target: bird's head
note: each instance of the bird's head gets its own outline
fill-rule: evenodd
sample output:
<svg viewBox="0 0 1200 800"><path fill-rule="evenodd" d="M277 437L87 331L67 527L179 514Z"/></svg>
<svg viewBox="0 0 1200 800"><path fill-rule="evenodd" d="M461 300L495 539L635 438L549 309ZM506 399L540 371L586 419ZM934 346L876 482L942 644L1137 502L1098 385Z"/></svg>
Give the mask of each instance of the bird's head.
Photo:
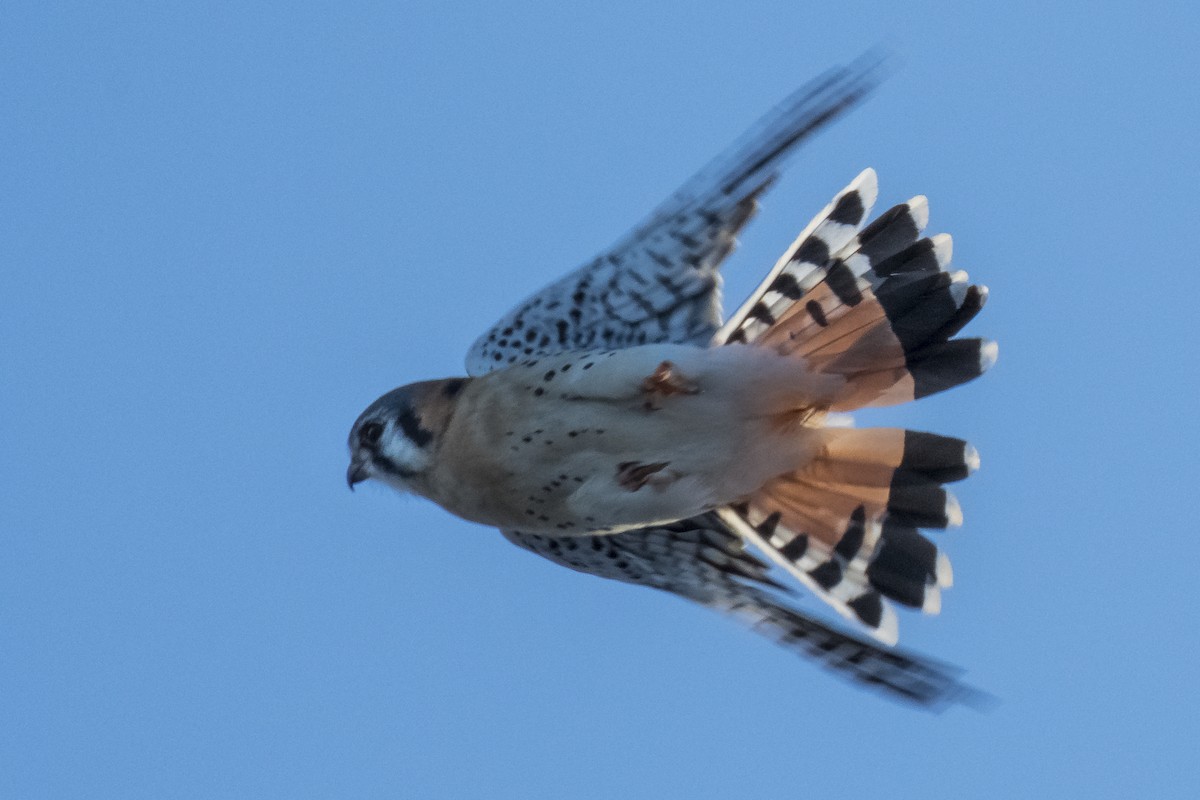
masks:
<svg viewBox="0 0 1200 800"><path fill-rule="evenodd" d="M350 464L347 471L347 482L352 490L356 484L369 479L376 479L402 491L414 491L414 484L432 465L439 437L444 433L453 414L458 394L467 383L467 379L445 379L411 384L390 391L371 404L356 420L349 435Z"/></svg>

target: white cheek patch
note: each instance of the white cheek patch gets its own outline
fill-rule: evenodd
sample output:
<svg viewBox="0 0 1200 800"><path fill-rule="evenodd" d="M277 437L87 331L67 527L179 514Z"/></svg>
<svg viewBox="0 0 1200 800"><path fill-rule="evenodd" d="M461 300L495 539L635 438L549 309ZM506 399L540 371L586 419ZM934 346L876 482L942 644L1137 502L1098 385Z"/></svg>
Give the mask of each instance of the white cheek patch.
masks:
<svg viewBox="0 0 1200 800"><path fill-rule="evenodd" d="M380 454L393 464L403 470L411 472L422 472L430 465L431 455L427 450L419 447L406 436L399 432L395 435L387 438L382 444Z"/></svg>

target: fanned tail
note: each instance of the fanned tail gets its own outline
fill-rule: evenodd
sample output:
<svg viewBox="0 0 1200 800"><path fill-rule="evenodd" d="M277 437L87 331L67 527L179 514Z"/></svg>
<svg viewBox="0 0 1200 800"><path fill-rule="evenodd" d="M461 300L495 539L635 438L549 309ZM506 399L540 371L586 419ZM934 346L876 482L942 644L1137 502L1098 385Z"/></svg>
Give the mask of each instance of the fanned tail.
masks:
<svg viewBox="0 0 1200 800"><path fill-rule="evenodd" d="M941 609L940 591L954 582L950 561L917 529L954 527L962 522L960 505L943 484L965 478L979 465L974 449L959 439L896 429L849 429L822 430L824 443L817 456L802 469L774 479L744 501L720 512L727 522L842 614L865 624L879 640L893 644L899 636L896 616L886 599L933 614Z"/></svg>
<svg viewBox="0 0 1200 800"><path fill-rule="evenodd" d="M951 339L982 309L987 297L987 287L968 284L966 272L947 272L953 247L949 235L919 238L928 217L927 200L919 196L890 210L866 228L862 227L878 194L875 171L867 169L808 225L745 305L718 331L713 344L754 343L803 360L808 370L844 378L844 389L828 401L828 410L843 411L910 401L947 389L977 377L995 362L996 343L980 339Z"/></svg>
<svg viewBox="0 0 1200 800"><path fill-rule="evenodd" d="M796 359L807 372L839 377L827 397L796 399L801 421L819 420L822 414L909 401L948 389L977 377L995 361L996 345L983 339L953 338L984 306L987 288L969 284L965 273L948 271L952 249L949 235L921 238L928 216L928 202L921 195L895 207L864 227L878 192L875 172L865 170L807 226L753 295L714 337L714 344L753 344ZM953 582L949 562L918 529L950 527L962 523L958 503L942 484L964 478L979 465L977 452L962 440L896 429L805 429L822 437L822 450L803 469L774 479L741 503L721 511L722 518L841 613L865 624L879 640L894 644L898 635L897 619L887 599L937 614L941 590Z"/></svg>

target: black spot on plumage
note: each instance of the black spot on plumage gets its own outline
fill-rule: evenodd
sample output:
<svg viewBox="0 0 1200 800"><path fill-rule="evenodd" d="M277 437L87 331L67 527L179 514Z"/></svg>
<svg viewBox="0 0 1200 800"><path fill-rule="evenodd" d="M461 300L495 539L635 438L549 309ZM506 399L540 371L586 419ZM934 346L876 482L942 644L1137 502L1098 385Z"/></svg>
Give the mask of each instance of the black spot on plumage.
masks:
<svg viewBox="0 0 1200 800"><path fill-rule="evenodd" d="M940 484L963 479L969 474L970 469L966 462L967 446L963 440L933 434L914 431L905 431L904 446L901 461L893 478L893 485L914 479L919 480L934 480Z"/></svg>
<svg viewBox="0 0 1200 800"><path fill-rule="evenodd" d="M835 553L848 561L852 559L862 547L865 537L865 509L863 505L859 505L852 513L845 532L834 549Z"/></svg>
<svg viewBox="0 0 1200 800"><path fill-rule="evenodd" d="M531 329L526 332L525 336L525 340L531 343L536 340L537 334L535 330Z"/></svg>
<svg viewBox="0 0 1200 800"><path fill-rule="evenodd" d="M531 443L533 437L529 436L524 436L526 437L522 437L522 441L525 443Z"/></svg>
<svg viewBox="0 0 1200 800"><path fill-rule="evenodd" d="M814 300L809 300L805 306L806 310L814 321L821 327L827 327L829 323L827 318L823 310L818 301Z"/></svg>
<svg viewBox="0 0 1200 800"><path fill-rule="evenodd" d="M949 521L947 514L947 493L945 489L931 482L920 484L900 484L894 482L890 488L887 502L889 515L898 522L916 527L947 528Z"/></svg>
<svg viewBox="0 0 1200 800"><path fill-rule="evenodd" d="M981 311L985 304L988 296L986 286L972 285L967 288L966 293L960 306L951 317L943 326L929 336L930 341L945 341L956 335Z"/></svg>
<svg viewBox="0 0 1200 800"><path fill-rule="evenodd" d="M967 293L967 286L955 284L947 273L927 273L888 278L879 288L884 297L880 301L888 317L891 329L907 353L911 353L929 344L944 340L941 333L957 315L960 303Z"/></svg>
<svg viewBox="0 0 1200 800"><path fill-rule="evenodd" d="M940 270L936 255L933 240L926 238L918 241L896 254L888 257L877 264L873 264L873 270L882 277L900 273L917 272L935 272Z"/></svg>
<svg viewBox="0 0 1200 800"><path fill-rule="evenodd" d="M591 369L594 364L594 362L588 362L583 365L582 369L587 370Z"/></svg>
<svg viewBox="0 0 1200 800"><path fill-rule="evenodd" d="M876 592L868 592L846 603L861 621L871 627L878 627L882 621L883 613L883 605L880 595Z"/></svg>
<svg viewBox="0 0 1200 800"><path fill-rule="evenodd" d="M784 545L780 550L781 555L790 561L795 562L799 560L805 553L808 547L809 541L808 535L800 534L795 537Z"/></svg>
<svg viewBox="0 0 1200 800"><path fill-rule="evenodd" d="M747 318L759 320L768 325L773 325L776 320L764 303L758 302L751 308L747 314Z"/></svg>
<svg viewBox="0 0 1200 800"><path fill-rule="evenodd" d="M830 253L827 244L817 236L810 236L800 245L792 256L791 261L809 263L822 266L830 259Z"/></svg>
<svg viewBox="0 0 1200 800"><path fill-rule="evenodd" d="M866 211L860 195L858 191L850 191L841 197L835 205L828 218L831 221L841 224L857 226L862 220Z"/></svg>
<svg viewBox="0 0 1200 800"><path fill-rule="evenodd" d="M926 580L920 560L911 558L903 549L885 542L865 572L871 585L887 597L909 607L920 607L924 604Z"/></svg>
<svg viewBox="0 0 1200 800"><path fill-rule="evenodd" d="M843 303L849 306L855 306L862 302L863 298L858 282L853 273L840 259L833 262L827 272L825 283Z"/></svg>
<svg viewBox="0 0 1200 800"><path fill-rule="evenodd" d="M777 511L771 513L761 522L754 528L764 539L769 540L774 533L782 517L782 513Z"/></svg>
<svg viewBox="0 0 1200 800"><path fill-rule="evenodd" d="M543 375L543 380L547 382L551 381L556 375L556 370L550 370Z"/></svg>
<svg viewBox="0 0 1200 800"><path fill-rule="evenodd" d="M956 386L978 377L983 371L982 349L985 342L979 339L955 339L926 348L909 356L907 365L914 382L914 398L919 399Z"/></svg>
<svg viewBox="0 0 1200 800"><path fill-rule="evenodd" d="M568 371L573 366L569 363L568 363L561 366L560 371L564 373Z"/></svg>
<svg viewBox="0 0 1200 800"><path fill-rule="evenodd" d="M407 438L419 447L426 447L432 440L434 434L421 426L419 418L413 413L412 409L405 407L397 417L397 421Z"/></svg>
<svg viewBox="0 0 1200 800"><path fill-rule="evenodd" d="M915 221L907 204L901 204L890 209L863 229L859 235L859 253L866 256L872 264L877 264L889 256L902 250L913 243L920 234Z"/></svg>
<svg viewBox="0 0 1200 800"><path fill-rule="evenodd" d="M494 354L493 352L493 359L496 361L500 361L503 359L503 355L499 352L495 352Z"/></svg>
<svg viewBox="0 0 1200 800"><path fill-rule="evenodd" d="M782 272L772 283L769 290L776 292L791 300L797 300L802 297L803 291L793 275L788 272Z"/></svg>
<svg viewBox="0 0 1200 800"><path fill-rule="evenodd" d="M556 323L556 328L558 339L558 343L561 345L566 345L567 341L567 337L568 325L566 321L562 320L558 320Z"/></svg>
<svg viewBox="0 0 1200 800"><path fill-rule="evenodd" d="M532 392L536 396L542 396L545 392L544 388L538 387Z"/></svg>
<svg viewBox="0 0 1200 800"><path fill-rule="evenodd" d="M828 590L839 583L842 579L843 573L842 567L836 561L826 561L809 571L808 574L821 588Z"/></svg>
<svg viewBox="0 0 1200 800"><path fill-rule="evenodd" d="M880 546L867 570L868 576L885 573L897 579L923 584L933 582L936 576L938 553L936 546L913 527L889 519L884 525L881 534Z"/></svg>
<svg viewBox="0 0 1200 800"><path fill-rule="evenodd" d="M817 648L825 652L831 652L837 649L841 646L841 641L832 638L821 641L816 644Z"/></svg>

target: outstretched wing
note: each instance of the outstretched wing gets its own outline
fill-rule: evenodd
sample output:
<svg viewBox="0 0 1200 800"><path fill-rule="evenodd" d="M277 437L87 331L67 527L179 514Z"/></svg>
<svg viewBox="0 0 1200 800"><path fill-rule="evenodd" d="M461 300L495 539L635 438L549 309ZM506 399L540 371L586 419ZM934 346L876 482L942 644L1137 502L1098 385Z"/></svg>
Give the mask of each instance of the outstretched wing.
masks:
<svg viewBox="0 0 1200 800"><path fill-rule="evenodd" d="M468 374L479 375L520 361L572 350L612 349L657 342L707 343L721 323L719 266L736 245L735 236L755 212L757 197L770 186L786 158L808 137L864 98L880 79L880 58L870 55L830 72L798 90L662 204L650 217L608 251L522 302L473 343L466 360Z"/></svg>
<svg viewBox="0 0 1200 800"><path fill-rule="evenodd" d="M742 540L712 513L662 526L604 536L549 537L505 530L504 535L512 542L558 564L585 573L670 592L732 616L758 632L834 671L838 675L885 691L898 698L936 709L978 696L977 692L959 681L957 668L887 648L838 630L799 611L783 599L785 590L770 578L767 565L746 551Z"/></svg>

